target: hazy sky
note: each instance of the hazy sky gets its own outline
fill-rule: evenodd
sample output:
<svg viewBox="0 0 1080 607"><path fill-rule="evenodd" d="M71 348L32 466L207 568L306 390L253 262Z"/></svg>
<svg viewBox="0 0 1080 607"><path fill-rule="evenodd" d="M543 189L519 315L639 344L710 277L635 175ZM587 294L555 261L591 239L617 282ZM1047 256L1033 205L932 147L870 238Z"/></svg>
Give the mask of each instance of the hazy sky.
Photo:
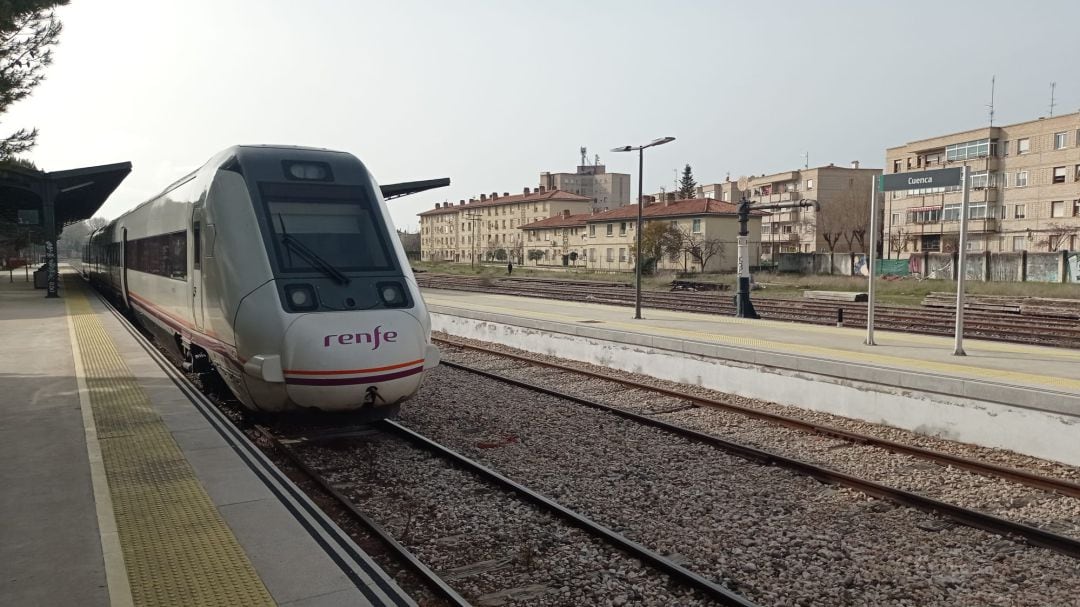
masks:
<svg viewBox="0 0 1080 607"><path fill-rule="evenodd" d="M1048 113L1050 82L1057 81L1057 114L1080 111L1079 37L1080 1L1041 1L1026 8L1014 2L894 2L521 1L191 0L75 0L59 12L65 28L44 84L0 120L0 133L34 125L41 129L38 147L28 155L43 169L54 170L131 160L135 169L99 213L112 218L142 201L226 146L239 143L287 143L341 149L359 156L381 183L450 176L452 187L391 202L397 227L416 228L416 213L442 201L538 185L539 171L573 171L582 145L616 171L636 174L636 157L606 150L670 135L678 141L646 153L645 192L672 184L674 170L690 162L699 183L799 167L807 150L811 166L860 160L863 166L882 167L885 148L929 136L986 125L991 75L997 75L996 125L1028 120Z"/></svg>

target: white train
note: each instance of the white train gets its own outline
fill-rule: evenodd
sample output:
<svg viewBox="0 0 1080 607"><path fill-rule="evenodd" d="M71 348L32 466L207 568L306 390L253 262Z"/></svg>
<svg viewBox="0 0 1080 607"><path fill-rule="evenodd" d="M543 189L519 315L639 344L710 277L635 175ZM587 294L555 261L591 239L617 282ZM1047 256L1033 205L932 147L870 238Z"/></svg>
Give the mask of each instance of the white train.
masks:
<svg viewBox="0 0 1080 607"><path fill-rule="evenodd" d="M374 418L389 415L418 390L425 371L438 364L439 352L430 342L430 319L379 188L363 164L351 154L326 150L276 146L237 146L221 152L199 169L172 184L163 192L90 235L84 255L83 271L95 285L108 291L196 373L218 373L239 400L251 409L275 412L304 409L331 411L367 410Z"/></svg>

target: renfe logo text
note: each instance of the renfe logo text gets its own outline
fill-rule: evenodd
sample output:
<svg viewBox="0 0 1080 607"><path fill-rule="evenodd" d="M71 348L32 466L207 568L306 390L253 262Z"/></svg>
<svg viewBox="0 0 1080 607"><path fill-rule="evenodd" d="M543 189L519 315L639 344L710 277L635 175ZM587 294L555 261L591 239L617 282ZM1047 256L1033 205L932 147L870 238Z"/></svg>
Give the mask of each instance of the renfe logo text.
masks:
<svg viewBox="0 0 1080 607"><path fill-rule="evenodd" d="M384 342L395 343L398 336L397 331L391 331L381 332L381 326L377 326L372 332L362 332L343 334L332 334L324 337L324 347L331 347L332 343L335 342L340 345L354 345L364 343L368 343L373 344L371 349L375 350Z"/></svg>

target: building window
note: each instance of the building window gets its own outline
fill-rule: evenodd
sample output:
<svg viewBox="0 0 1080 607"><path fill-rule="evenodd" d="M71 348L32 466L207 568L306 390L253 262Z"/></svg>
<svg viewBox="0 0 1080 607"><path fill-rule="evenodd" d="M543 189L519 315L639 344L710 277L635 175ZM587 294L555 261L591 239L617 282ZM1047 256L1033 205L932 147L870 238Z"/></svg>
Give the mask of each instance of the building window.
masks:
<svg viewBox="0 0 1080 607"><path fill-rule="evenodd" d="M595 237L596 233L595 227L596 228L595 224L591 225L589 225L589 236L594 237Z"/></svg>
<svg viewBox="0 0 1080 607"><path fill-rule="evenodd" d="M1062 218L1066 216L1065 211L1065 201L1051 201L1051 211L1050 216L1053 218Z"/></svg>
<svg viewBox="0 0 1080 607"><path fill-rule="evenodd" d="M1017 204L1014 208L1014 219L1024 219L1026 216L1026 204Z"/></svg>
<svg viewBox="0 0 1080 607"><path fill-rule="evenodd" d="M619 232L620 236L626 236L627 226L626 222L621 222Z"/></svg>
<svg viewBox="0 0 1080 607"><path fill-rule="evenodd" d="M898 213L892 213L891 218L891 224L896 224L900 222L900 214Z"/></svg>
<svg viewBox="0 0 1080 607"><path fill-rule="evenodd" d="M1024 250L1025 246L1025 240L1026 240L1024 236L1012 236L1012 251L1020 251Z"/></svg>
<svg viewBox="0 0 1080 607"><path fill-rule="evenodd" d="M606 261L609 262L613 262L614 260L614 249L612 248L607 248L606 251Z"/></svg>
<svg viewBox="0 0 1080 607"><path fill-rule="evenodd" d="M1016 187L1026 187L1028 183L1028 171L1019 171L1016 175L1015 183Z"/></svg>
<svg viewBox="0 0 1080 607"><path fill-rule="evenodd" d="M1067 132L1060 132L1054 134L1054 146L1056 150L1064 149L1067 144Z"/></svg>
<svg viewBox="0 0 1080 607"><path fill-rule="evenodd" d="M1010 141L1004 141L1001 148L1003 158L1009 155L1009 150L1010 146L1009 145Z"/></svg>
<svg viewBox="0 0 1080 607"><path fill-rule="evenodd" d="M812 179L807 179L806 182L806 190L813 190L814 188L814 180Z"/></svg>
<svg viewBox="0 0 1080 607"><path fill-rule="evenodd" d="M596 260L596 249L591 247L588 251L588 257L590 262L595 262Z"/></svg>
<svg viewBox="0 0 1080 607"><path fill-rule="evenodd" d="M996 147L996 142L989 139L981 139L962 143L950 145L946 147L946 161L956 161L995 155L996 150L991 150Z"/></svg>
<svg viewBox="0 0 1080 607"><path fill-rule="evenodd" d="M782 228L782 233L785 234L789 234L793 233L793 226L791 225L783 225Z"/></svg>
<svg viewBox="0 0 1080 607"><path fill-rule="evenodd" d="M609 223L607 224L606 225L606 235L608 236L612 236L613 234L613 223Z"/></svg>
<svg viewBox="0 0 1080 607"><path fill-rule="evenodd" d="M1063 167L1054 167L1053 172L1052 183L1056 184L1061 183L1065 183L1066 171L1066 167L1062 166Z"/></svg>
<svg viewBox="0 0 1080 607"><path fill-rule="evenodd" d="M619 248L619 262L621 263L625 263L627 259L626 258L626 249L624 248Z"/></svg>
<svg viewBox="0 0 1080 607"><path fill-rule="evenodd" d="M897 173L901 172L901 160L897 159L898 160L894 160L893 167L893 173Z"/></svg>
<svg viewBox="0 0 1080 607"><path fill-rule="evenodd" d="M1017 154L1019 155L1028 153L1030 150L1030 138L1024 138L1017 141Z"/></svg>
<svg viewBox="0 0 1080 607"><path fill-rule="evenodd" d="M942 207L924 207L909 211L908 223L935 223L941 221L942 217ZM957 212L957 217L960 215Z"/></svg>
<svg viewBox="0 0 1080 607"><path fill-rule="evenodd" d="M941 217L943 221L958 221L960 217L960 212L961 204L948 204L943 207Z"/></svg>

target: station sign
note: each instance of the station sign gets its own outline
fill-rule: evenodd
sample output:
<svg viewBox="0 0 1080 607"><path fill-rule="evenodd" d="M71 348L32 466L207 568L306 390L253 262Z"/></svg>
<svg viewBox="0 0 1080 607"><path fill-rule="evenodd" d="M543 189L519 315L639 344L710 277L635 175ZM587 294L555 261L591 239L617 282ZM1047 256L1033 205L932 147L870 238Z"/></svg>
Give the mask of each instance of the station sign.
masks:
<svg viewBox="0 0 1080 607"><path fill-rule="evenodd" d="M916 172L899 173L883 175L878 180L878 191L891 191L958 186L962 184L963 169L960 167Z"/></svg>

